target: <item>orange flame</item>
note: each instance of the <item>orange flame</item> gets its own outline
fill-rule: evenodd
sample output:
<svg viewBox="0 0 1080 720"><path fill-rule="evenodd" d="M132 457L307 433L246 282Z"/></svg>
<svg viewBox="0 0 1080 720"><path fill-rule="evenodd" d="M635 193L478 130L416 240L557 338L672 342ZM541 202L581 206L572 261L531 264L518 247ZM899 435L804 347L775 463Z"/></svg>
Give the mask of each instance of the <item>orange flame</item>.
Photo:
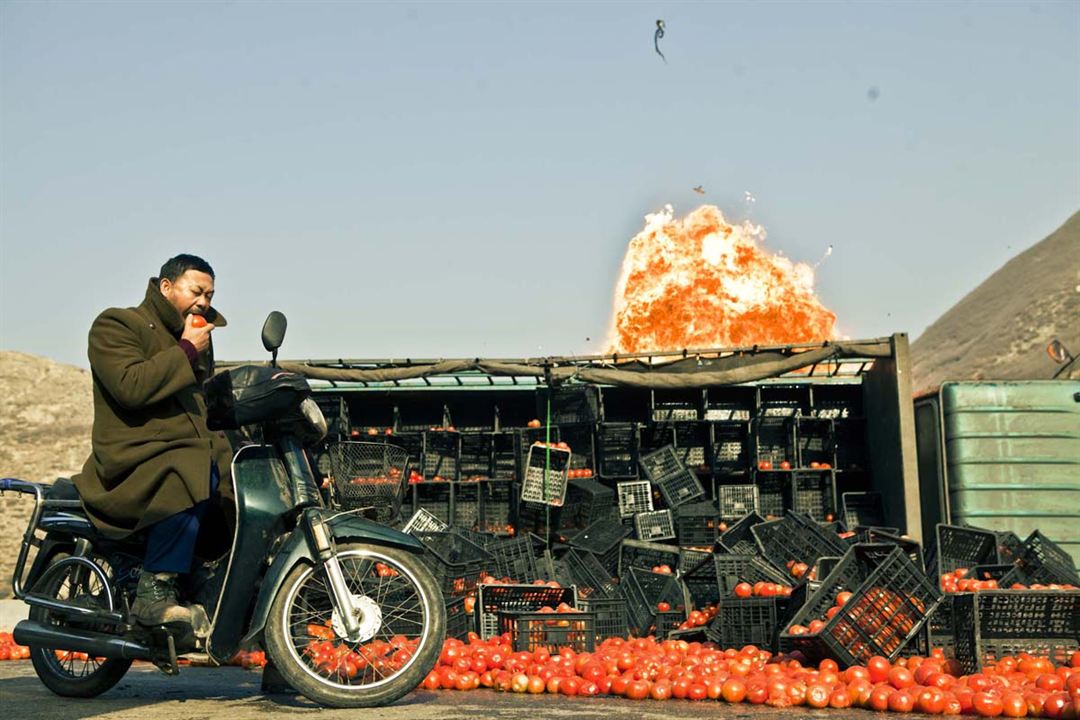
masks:
<svg viewBox="0 0 1080 720"><path fill-rule="evenodd" d="M658 213L646 215L645 228L630 241L616 289L613 320L607 343L611 352L644 352L668 350L819 342L833 338L836 315L824 307L813 292L814 273L811 267L764 250L765 229L747 222L737 226L728 223L717 206L703 205L681 220L675 220L670 204Z"/></svg>

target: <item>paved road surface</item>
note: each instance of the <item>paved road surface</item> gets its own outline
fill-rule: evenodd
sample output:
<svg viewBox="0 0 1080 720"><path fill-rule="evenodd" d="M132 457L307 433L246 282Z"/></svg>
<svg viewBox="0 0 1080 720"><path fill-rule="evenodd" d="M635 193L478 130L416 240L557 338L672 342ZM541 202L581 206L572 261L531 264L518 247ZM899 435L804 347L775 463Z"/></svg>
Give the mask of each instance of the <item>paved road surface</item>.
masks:
<svg viewBox="0 0 1080 720"><path fill-rule="evenodd" d="M480 690L463 693L451 691L416 691L392 707L366 710L321 709L301 697L260 694L260 672L235 668L183 668L180 677L170 678L148 665L136 665L112 691L92 700L62 699L50 693L38 680L29 661L0 662L0 720L78 720L89 717L98 720L262 720L285 717L330 720L362 717L366 720L474 720L490 718L496 720L527 718L534 720L661 720L688 718L722 718L726 720L795 720L809 716L818 720L873 720L868 710L838 711L778 710L746 705L733 706L709 701L634 702L618 698L569 698L548 695L534 696Z"/></svg>

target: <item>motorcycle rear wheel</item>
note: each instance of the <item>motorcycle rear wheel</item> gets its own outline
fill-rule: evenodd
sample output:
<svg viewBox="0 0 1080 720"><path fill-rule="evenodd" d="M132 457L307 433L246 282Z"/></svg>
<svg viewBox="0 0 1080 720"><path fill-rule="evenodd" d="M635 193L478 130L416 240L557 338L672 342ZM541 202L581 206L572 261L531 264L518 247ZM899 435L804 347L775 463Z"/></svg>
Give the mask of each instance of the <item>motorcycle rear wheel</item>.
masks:
<svg viewBox="0 0 1080 720"><path fill-rule="evenodd" d="M437 583L417 555L398 549L355 543L338 545L338 559L347 585L356 600L366 609L364 620L372 637L354 644L341 637L342 626L333 607L329 586L322 568L300 565L289 574L271 605L265 633L265 649L283 677L299 692L319 704L334 707L376 707L394 702L418 686L437 661L444 640L446 616L443 598Z"/></svg>
<svg viewBox="0 0 1080 720"><path fill-rule="evenodd" d="M85 657L75 653L37 646L30 646L30 658L36 673L44 685L55 694L65 697L88 698L96 697L110 689L124 676L132 664L131 660ZM33 588L33 592L50 598L106 607L101 578L76 565L60 569L54 566L67 555L57 555ZM45 608L32 607L28 615L31 620L47 625L63 626L67 620ZM112 577L107 562L95 557L94 561L104 570L107 577Z"/></svg>

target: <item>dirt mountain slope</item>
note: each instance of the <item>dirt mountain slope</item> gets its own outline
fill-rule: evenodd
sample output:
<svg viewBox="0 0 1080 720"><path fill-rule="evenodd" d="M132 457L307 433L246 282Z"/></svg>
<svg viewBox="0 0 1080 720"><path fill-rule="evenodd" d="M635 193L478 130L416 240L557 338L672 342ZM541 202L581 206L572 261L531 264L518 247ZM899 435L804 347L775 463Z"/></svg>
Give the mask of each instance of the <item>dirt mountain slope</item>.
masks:
<svg viewBox="0 0 1080 720"><path fill-rule="evenodd" d="M1049 379L1059 367L1048 356L1044 348L1055 336L1074 354L1080 354L1080 215L1079 211L1068 219L1058 230L1008 262L934 322L912 343L913 387L917 392L933 389L948 380L981 379ZM1080 378L1079 362L1069 374Z"/></svg>
<svg viewBox="0 0 1080 720"><path fill-rule="evenodd" d="M0 473L4 476L48 483L62 476L69 477L78 471L89 454L93 413L91 376L88 371L41 357L13 351L0 351ZM28 495L5 493L0 501L0 598L11 596L11 577L21 538L33 505Z"/></svg>

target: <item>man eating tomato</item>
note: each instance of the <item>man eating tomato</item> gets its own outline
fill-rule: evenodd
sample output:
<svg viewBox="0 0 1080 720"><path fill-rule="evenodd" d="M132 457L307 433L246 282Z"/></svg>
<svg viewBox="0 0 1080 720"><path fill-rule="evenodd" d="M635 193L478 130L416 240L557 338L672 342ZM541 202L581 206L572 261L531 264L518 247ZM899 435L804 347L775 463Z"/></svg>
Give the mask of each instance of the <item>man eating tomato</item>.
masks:
<svg viewBox="0 0 1080 720"><path fill-rule="evenodd" d="M146 536L144 560L131 613L134 621L147 626L177 623L192 624L191 608L178 601L177 578L191 571L201 524L225 524L217 486L227 486L232 450L224 434L207 429L206 402L202 384L213 372L212 332L227 322L210 304L215 292L213 268L200 257L182 253L165 262L158 276L150 279L142 304L133 308L108 308L95 319L89 333L88 356L93 378L94 414L91 455L74 481L90 518L101 533L116 540L141 532Z"/></svg>

